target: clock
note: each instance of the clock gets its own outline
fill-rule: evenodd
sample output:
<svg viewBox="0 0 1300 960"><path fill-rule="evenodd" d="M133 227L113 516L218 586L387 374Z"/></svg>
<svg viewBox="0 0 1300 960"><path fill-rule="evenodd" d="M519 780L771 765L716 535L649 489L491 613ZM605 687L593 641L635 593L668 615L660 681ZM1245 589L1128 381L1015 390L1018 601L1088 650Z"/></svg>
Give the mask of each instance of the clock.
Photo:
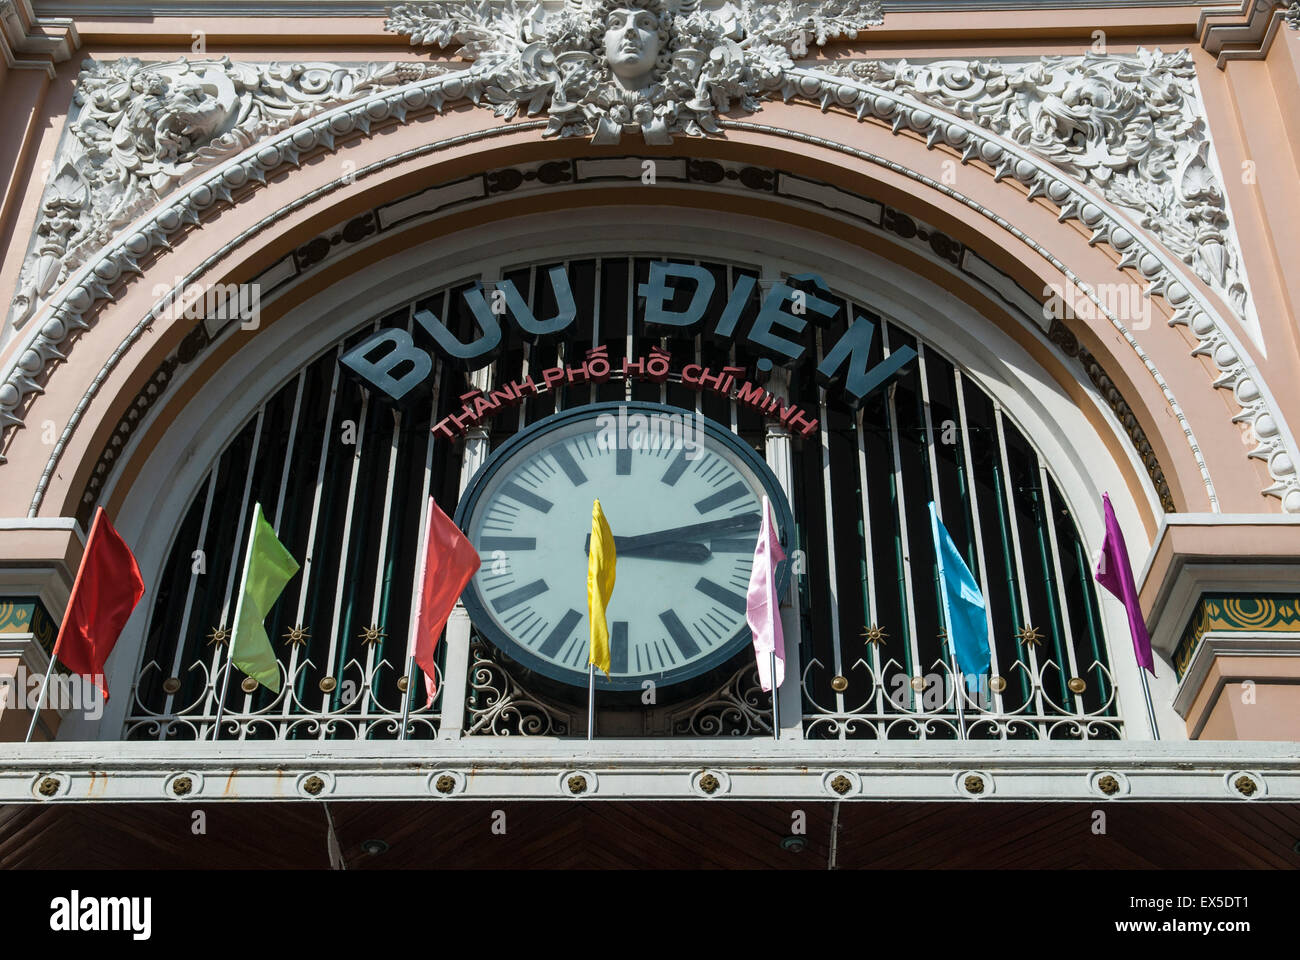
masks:
<svg viewBox="0 0 1300 960"><path fill-rule="evenodd" d="M726 663L751 643L744 607L765 494L770 500L783 545L794 527L787 500L766 462L730 430L690 411L657 403L631 402L586 405L551 416L518 433L493 453L463 494L454 518L481 556L483 563L462 596L474 626L493 644L517 662L553 680L585 688L588 682L587 556L593 500L598 498L616 541L616 585L607 611L611 652L610 677L596 670L597 690L639 690L650 680L659 688L701 677ZM790 577L788 562L777 568L778 590L783 593Z"/></svg>

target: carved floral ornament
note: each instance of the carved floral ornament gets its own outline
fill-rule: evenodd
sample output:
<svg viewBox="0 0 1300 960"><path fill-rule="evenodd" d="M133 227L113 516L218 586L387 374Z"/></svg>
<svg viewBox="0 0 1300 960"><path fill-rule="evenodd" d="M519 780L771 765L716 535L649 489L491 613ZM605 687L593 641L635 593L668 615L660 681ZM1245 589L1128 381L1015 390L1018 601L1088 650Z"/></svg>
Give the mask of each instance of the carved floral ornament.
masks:
<svg viewBox="0 0 1300 960"><path fill-rule="evenodd" d="M234 64L227 60L87 63L78 85L82 108L50 183L6 336L19 329L26 345L0 382L0 429L20 428L23 404L121 276L140 271L139 260L251 182L339 139L468 99L510 119L532 118L546 136L668 143L674 135L707 136L744 123L724 116L759 111L765 98L808 100L922 135L930 148L944 145L1024 185L1031 200L1042 196L1092 230L1091 243L1107 243L1173 307L1172 323L1187 324L1219 371L1213 386L1231 391L1258 444L1248 455L1264 460L1274 481L1264 492L1281 498L1286 512L1300 512L1300 487L1288 428L1215 304L1178 282L1173 261L1188 265L1240 319L1249 311L1246 288L1186 51L1050 57L1007 66L996 61L838 61L817 70L794 63L813 44L851 38L881 19L879 4L858 0L697 7L698 0L570 0L561 8L483 1L394 7L386 25L420 45L451 46L472 64L455 70L436 64ZM1093 299L1143 360L1178 413L1172 395L1130 331ZM120 228L152 209L129 234Z"/></svg>

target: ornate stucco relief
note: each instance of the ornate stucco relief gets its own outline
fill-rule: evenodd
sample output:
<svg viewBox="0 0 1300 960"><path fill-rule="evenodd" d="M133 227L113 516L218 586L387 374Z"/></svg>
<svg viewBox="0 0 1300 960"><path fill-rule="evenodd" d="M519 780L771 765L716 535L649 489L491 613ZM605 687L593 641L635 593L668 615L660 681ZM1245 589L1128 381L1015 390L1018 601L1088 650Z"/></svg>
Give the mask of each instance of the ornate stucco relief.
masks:
<svg viewBox="0 0 1300 960"><path fill-rule="evenodd" d="M1237 240L1229 219L1225 195L1214 161L1189 51L1155 51L1044 57L1024 63L1004 64L996 60L946 60L926 63L854 61L831 64L826 72L854 77L968 119L1026 148L1127 212L1222 297L1253 337L1258 337ZM967 146L965 159L971 159L975 146Z"/></svg>
<svg viewBox="0 0 1300 960"><path fill-rule="evenodd" d="M410 31L414 43L457 44L472 66L449 73L436 66L312 67L339 82L309 95L305 119L242 128L247 141L206 159L203 150L262 108L211 119L216 95L144 67L140 88L117 81L105 120L84 160L109 185L105 210L155 211L131 231L109 228L75 249L84 262L69 267L57 253L57 276L68 280L58 297L39 307L43 322L20 331L24 344L0 385L0 429L21 427L25 398L41 390L40 379L122 276L139 271L139 260L219 203L311 149L333 150L336 138L368 134L372 124L398 122L465 100L491 107L503 116L536 118L526 125L546 134L614 142L624 135L658 144L676 133L705 136L715 128L749 126L719 115L760 109L763 97L807 100L918 133L931 148L948 147L1058 206L1061 219L1077 218L1147 281L1147 295L1163 297L1198 339L1194 353L1209 356L1219 372L1212 386L1230 390L1258 444L1248 454L1266 462L1273 481L1264 492L1281 498L1284 510L1300 514L1300 491L1289 428L1217 304L1178 282L1175 242L1182 242L1194 268L1215 277L1221 264L1230 304L1236 251L1209 233L1226 225L1226 212L1215 213L1217 189L1184 86L1159 71L1182 75L1177 55L1139 54L1137 64L1085 62L1042 66L1048 93L1025 93L1037 73L989 75L981 97L954 98L953 81L936 78L933 66L844 69L842 75L795 64L810 43L853 36L880 16L876 4L849 0L767 6L726 4L708 11L673 0L573 0L560 11L483 2L394 8L391 26ZM1164 213L1168 242L1151 226L1135 232L1121 201L1106 194L1144 163L1164 192L1156 198L1129 197ZM88 177L72 164L87 185L85 199L67 179L51 184L92 209L100 209ZM1162 378L1130 333L1109 315L1178 410ZM46 240L87 232L82 215L73 229L46 226ZM982 114L973 107L1009 88L996 113ZM122 144L126 159L113 155L114 133L130 129ZM180 61L171 66L182 79L197 66ZM133 207L118 194L151 197ZM144 156L125 148L142 135ZM1022 118L998 129L1014 106ZM1023 237L1013 225L995 217L997 225ZM406 80L405 70L428 71Z"/></svg>
<svg viewBox="0 0 1300 960"><path fill-rule="evenodd" d="M112 63L87 60L79 77L75 100L79 110L53 168L15 299L9 314L9 336L29 319L43 299L125 225L182 184L272 134L292 126L328 108L383 89L442 72L433 65L388 63L346 67L324 63L256 65L221 59L148 64L125 58Z"/></svg>

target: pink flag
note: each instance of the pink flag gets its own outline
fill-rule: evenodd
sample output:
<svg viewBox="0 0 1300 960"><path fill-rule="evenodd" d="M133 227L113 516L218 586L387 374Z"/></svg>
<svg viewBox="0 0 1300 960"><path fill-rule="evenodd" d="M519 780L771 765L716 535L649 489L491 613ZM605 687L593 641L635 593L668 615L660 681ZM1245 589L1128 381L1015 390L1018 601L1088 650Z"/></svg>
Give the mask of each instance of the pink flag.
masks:
<svg viewBox="0 0 1300 960"><path fill-rule="evenodd" d="M447 621L460 595L480 565L480 558L469 541L455 524L430 497L428 503L428 520L425 550L420 570L420 588L408 656L414 658L426 676L427 705L431 705L436 693L436 648Z"/></svg>
<svg viewBox="0 0 1300 960"><path fill-rule="evenodd" d="M776 567L786 557L779 543L769 499L765 496L763 500L763 515L755 551L747 595L746 618L751 629L761 688L764 692L772 690L771 655L775 651L776 667L776 687L780 686L784 679L784 646L776 584Z"/></svg>
<svg viewBox="0 0 1300 960"><path fill-rule="evenodd" d="M1128 616L1136 660L1139 665L1155 675L1151 643L1144 621L1124 539L1107 494L1103 494L1105 535L1095 577L1098 582L1123 603Z"/></svg>

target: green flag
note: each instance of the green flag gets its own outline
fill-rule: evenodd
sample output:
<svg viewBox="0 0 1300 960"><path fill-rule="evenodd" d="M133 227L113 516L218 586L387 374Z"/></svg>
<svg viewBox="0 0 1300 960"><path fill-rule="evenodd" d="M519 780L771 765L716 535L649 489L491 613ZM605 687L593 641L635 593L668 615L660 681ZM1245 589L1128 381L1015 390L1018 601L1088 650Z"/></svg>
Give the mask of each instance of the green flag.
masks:
<svg viewBox="0 0 1300 960"><path fill-rule="evenodd" d="M288 581L299 571L299 565L277 538L274 530L263 515L261 505L257 503L254 513L247 555L235 618L235 625L230 647L230 661L246 674L277 693L280 689L280 673L277 661L263 621Z"/></svg>

